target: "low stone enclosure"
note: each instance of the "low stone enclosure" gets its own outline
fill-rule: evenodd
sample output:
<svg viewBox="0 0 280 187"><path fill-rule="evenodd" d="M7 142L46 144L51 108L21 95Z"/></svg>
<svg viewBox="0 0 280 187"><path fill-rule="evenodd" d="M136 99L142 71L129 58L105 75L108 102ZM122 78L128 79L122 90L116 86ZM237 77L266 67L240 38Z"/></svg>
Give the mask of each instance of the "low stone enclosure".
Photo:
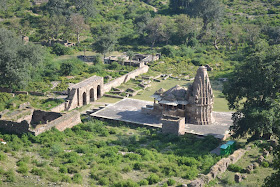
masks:
<svg viewBox="0 0 280 187"><path fill-rule="evenodd" d="M32 108L27 108L20 111L14 111L9 115L0 117L0 130L1 132L17 134L30 133L34 134L36 136L54 127L63 132L66 128L70 128L80 123L81 123L80 114L78 111L72 111L68 113L64 113L48 112L39 110L35 110Z"/></svg>

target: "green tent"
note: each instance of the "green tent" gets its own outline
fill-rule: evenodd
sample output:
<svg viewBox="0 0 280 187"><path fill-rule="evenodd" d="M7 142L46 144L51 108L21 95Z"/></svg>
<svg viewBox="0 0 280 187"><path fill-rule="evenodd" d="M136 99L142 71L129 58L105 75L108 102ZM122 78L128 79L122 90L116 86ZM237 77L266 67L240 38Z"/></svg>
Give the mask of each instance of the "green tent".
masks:
<svg viewBox="0 0 280 187"><path fill-rule="evenodd" d="M226 144L224 144L220 146L220 155L229 155L231 153L230 146Z"/></svg>

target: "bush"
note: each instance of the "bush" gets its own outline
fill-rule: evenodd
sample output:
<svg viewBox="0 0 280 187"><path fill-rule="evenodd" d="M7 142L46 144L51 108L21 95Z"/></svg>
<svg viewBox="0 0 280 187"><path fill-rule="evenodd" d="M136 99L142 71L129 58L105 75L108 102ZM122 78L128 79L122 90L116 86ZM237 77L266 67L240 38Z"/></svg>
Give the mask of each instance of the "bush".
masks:
<svg viewBox="0 0 280 187"><path fill-rule="evenodd" d="M5 161L7 158L6 154L2 153L0 153L0 161Z"/></svg>
<svg viewBox="0 0 280 187"><path fill-rule="evenodd" d="M176 181L172 179L168 179L167 183L169 187L170 186L173 186L176 182Z"/></svg>
<svg viewBox="0 0 280 187"><path fill-rule="evenodd" d="M159 176L155 174L151 174L147 179L150 185L158 183L160 181L160 177Z"/></svg>
<svg viewBox="0 0 280 187"><path fill-rule="evenodd" d="M61 182L65 182L70 183L71 181L71 177L67 175L63 175L61 179Z"/></svg>
<svg viewBox="0 0 280 187"><path fill-rule="evenodd" d="M64 166L62 166L59 168L59 172L62 173L67 173L68 169Z"/></svg>
<svg viewBox="0 0 280 187"><path fill-rule="evenodd" d="M37 175L42 177L45 173L43 169L35 168L34 167L31 171L32 174Z"/></svg>
<svg viewBox="0 0 280 187"><path fill-rule="evenodd" d="M133 169L129 166L126 166L121 170L126 173L131 171Z"/></svg>
<svg viewBox="0 0 280 187"><path fill-rule="evenodd" d="M234 172L241 172L243 168L234 164L230 164L228 167L228 170Z"/></svg>
<svg viewBox="0 0 280 187"><path fill-rule="evenodd" d="M116 187L138 187L139 185L135 182L129 179L130 180L125 181L121 181L114 184L113 186Z"/></svg>
<svg viewBox="0 0 280 187"><path fill-rule="evenodd" d="M269 163L267 161L263 161L262 164L263 167L268 168L269 167Z"/></svg>
<svg viewBox="0 0 280 187"><path fill-rule="evenodd" d="M103 177L99 179L99 184L102 185L108 185L109 183L109 179L104 177Z"/></svg>
<svg viewBox="0 0 280 187"><path fill-rule="evenodd" d="M148 180L144 179L140 181L139 184L141 186L148 185L149 184Z"/></svg>
<svg viewBox="0 0 280 187"><path fill-rule="evenodd" d="M11 169L5 173L6 177L6 182L15 182L16 180L15 176L15 172Z"/></svg>
<svg viewBox="0 0 280 187"><path fill-rule="evenodd" d="M72 179L74 183L81 184L82 184L83 180L83 178L81 174L77 173L73 176L73 178Z"/></svg>
<svg viewBox="0 0 280 187"><path fill-rule="evenodd" d="M58 55L58 56L65 55L69 55L73 54L73 50L70 48L58 43L56 43L52 48L52 53Z"/></svg>

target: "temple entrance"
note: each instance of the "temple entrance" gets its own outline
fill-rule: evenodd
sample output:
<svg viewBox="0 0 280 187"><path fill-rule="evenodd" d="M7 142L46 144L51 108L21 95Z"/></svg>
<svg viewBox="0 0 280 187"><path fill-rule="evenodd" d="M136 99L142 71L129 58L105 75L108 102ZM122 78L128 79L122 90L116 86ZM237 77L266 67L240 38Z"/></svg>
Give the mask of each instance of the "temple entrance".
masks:
<svg viewBox="0 0 280 187"><path fill-rule="evenodd" d="M94 88L90 89L90 101L93 102L94 100L94 89L92 89Z"/></svg>
<svg viewBox="0 0 280 187"><path fill-rule="evenodd" d="M101 96L101 89L99 84L97 87L97 98L100 98Z"/></svg>
<svg viewBox="0 0 280 187"><path fill-rule="evenodd" d="M86 105L87 103L87 97L85 91L83 94L83 105Z"/></svg>

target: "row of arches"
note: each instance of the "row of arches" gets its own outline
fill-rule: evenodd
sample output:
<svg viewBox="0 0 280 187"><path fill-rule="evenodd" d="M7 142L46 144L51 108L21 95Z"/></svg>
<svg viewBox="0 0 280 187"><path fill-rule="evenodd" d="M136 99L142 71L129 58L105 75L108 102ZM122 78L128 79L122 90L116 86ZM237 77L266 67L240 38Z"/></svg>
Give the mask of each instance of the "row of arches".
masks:
<svg viewBox="0 0 280 187"><path fill-rule="evenodd" d="M94 94L94 90L92 87L89 92L90 99L90 103L91 102L95 101ZM87 94L85 91L83 94L83 105L87 105L88 104L87 101ZM97 87L97 99L101 97L101 88L99 84Z"/></svg>

